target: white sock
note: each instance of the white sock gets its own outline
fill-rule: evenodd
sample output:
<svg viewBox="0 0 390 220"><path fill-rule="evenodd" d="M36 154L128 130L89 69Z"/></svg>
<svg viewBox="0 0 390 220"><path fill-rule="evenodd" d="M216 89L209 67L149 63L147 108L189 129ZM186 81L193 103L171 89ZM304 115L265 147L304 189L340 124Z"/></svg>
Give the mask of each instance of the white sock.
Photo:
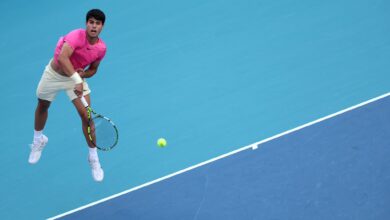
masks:
<svg viewBox="0 0 390 220"><path fill-rule="evenodd" d="M43 130L39 131L38 131L34 129L34 139L40 138L42 136L43 132Z"/></svg>
<svg viewBox="0 0 390 220"><path fill-rule="evenodd" d="M89 147L89 157L92 159L97 159L98 161L98 156L96 147L93 148Z"/></svg>

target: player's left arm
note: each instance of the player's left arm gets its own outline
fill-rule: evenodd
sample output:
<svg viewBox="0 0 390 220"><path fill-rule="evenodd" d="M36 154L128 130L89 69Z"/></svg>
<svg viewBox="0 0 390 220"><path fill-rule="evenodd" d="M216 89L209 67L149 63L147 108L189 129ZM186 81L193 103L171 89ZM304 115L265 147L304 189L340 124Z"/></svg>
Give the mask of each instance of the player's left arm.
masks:
<svg viewBox="0 0 390 220"><path fill-rule="evenodd" d="M87 69L87 70L84 71L83 69L77 69L77 71L83 79L84 78L89 78L96 74L97 71L100 64L100 61L96 61L92 63L91 63Z"/></svg>

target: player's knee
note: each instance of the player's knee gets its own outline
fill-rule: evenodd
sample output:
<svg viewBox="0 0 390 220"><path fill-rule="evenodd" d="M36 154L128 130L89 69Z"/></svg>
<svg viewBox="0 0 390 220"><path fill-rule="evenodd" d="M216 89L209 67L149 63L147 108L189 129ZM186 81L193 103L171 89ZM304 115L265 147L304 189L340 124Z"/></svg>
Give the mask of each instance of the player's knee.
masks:
<svg viewBox="0 0 390 220"><path fill-rule="evenodd" d="M50 106L50 102L48 101L39 99L38 101L38 105L37 108L38 112L43 113L47 112L47 111Z"/></svg>

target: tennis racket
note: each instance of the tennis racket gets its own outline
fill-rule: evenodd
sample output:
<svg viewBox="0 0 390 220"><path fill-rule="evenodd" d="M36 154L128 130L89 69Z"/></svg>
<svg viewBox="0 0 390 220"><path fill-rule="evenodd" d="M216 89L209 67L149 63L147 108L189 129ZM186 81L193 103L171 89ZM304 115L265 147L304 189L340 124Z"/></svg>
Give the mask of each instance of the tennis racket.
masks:
<svg viewBox="0 0 390 220"><path fill-rule="evenodd" d="M105 151L109 151L117 145L119 136L118 134L118 130L115 124L108 118L102 115L96 113L88 104L84 97L80 98L88 113L88 127L87 129L88 133L88 137L92 144L100 150Z"/></svg>

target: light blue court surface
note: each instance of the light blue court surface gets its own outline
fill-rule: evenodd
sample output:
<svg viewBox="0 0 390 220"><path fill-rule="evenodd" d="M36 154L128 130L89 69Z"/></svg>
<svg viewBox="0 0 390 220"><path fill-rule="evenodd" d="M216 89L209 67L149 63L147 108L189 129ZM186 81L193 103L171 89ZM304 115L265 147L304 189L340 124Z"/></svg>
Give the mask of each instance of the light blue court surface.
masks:
<svg viewBox="0 0 390 220"><path fill-rule="evenodd" d="M228 0L172 1L70 1L62 2L41 0L22 3L16 1L2 0L1 5L0 66L2 67L0 85L2 122L0 144L3 148L0 158L0 219L42 219L52 217L165 176L267 138L389 92L390 88L389 60L390 56L390 2L381 0L311 1ZM145 191L154 191L164 199L172 187L177 188L175 203L167 201L164 209L150 202L150 207L138 208L133 214L148 212L175 214L194 217L199 207L198 219L207 219L206 208L213 208L212 214L229 215L225 208L237 207L237 212L267 218L274 216L283 219L290 214L304 218L375 219L389 216L388 187L387 145L388 99L384 100L265 144L255 151L246 151L173 178L129 194L133 200L121 207L134 207L154 197L136 200ZM59 37L74 29L85 26L85 13L92 8L101 8L107 15L107 22L101 36L108 46L108 52L96 76L88 81L92 90L92 106L99 112L112 118L118 126L120 138L118 147L111 152L99 154L105 173L105 182L95 183L92 179L87 161L87 148L81 132L81 124L76 112L64 94L60 94L51 107L45 132L50 140L39 163L33 166L26 163L33 134L34 112L36 104L35 90L45 66L53 54L55 45ZM197 195L204 190L205 177L215 175L218 180L224 171L231 176L222 185L212 186L217 182L211 179L209 187L214 193ZM155 142L160 136L168 139L168 148L158 149ZM232 196L232 200L217 201L219 195ZM219 166L226 168L214 175L211 171ZM343 210L352 210L351 216L343 218ZM251 212L255 202L263 210ZM193 183L184 181L194 175L198 175ZM240 175L253 179L246 183ZM199 206L199 197L204 198L203 206ZM169 206L180 203L175 210ZM260 193L262 197L256 197L251 193ZM227 218L236 218L232 212ZM319 207L329 207L319 211Z"/></svg>

